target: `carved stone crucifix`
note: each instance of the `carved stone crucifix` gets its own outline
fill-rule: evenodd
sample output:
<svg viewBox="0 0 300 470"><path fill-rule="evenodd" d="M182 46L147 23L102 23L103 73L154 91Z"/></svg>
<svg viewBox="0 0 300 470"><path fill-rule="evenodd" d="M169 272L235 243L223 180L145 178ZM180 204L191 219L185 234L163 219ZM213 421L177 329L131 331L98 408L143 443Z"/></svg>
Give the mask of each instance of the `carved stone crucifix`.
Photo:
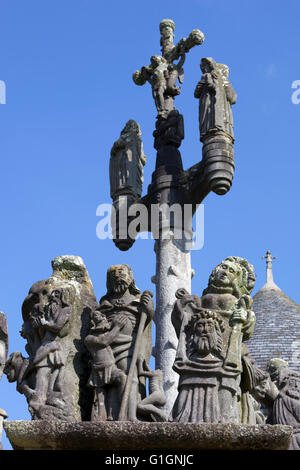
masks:
<svg viewBox="0 0 300 470"><path fill-rule="evenodd" d="M148 81L152 88L152 93L158 113L158 118L166 119L171 111L175 109L174 102L175 96L180 94L181 88L176 85L177 78L182 85L184 75L183 66L185 59L185 55L193 46L200 45L204 42L204 35L200 30L196 29L192 31L187 39L183 38L174 46L173 42L174 36L175 23L169 19L161 20L160 27L161 38L160 41L162 55L153 55L150 60L150 65L144 66L133 74L133 81L138 85L143 85ZM178 63L173 62L180 59Z"/></svg>

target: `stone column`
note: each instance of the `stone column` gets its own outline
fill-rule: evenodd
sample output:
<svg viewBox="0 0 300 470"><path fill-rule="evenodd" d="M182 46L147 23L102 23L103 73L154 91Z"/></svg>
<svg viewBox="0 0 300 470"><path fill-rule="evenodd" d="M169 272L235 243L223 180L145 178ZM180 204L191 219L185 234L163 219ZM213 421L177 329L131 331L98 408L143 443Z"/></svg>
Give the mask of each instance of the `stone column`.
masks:
<svg viewBox="0 0 300 470"><path fill-rule="evenodd" d="M175 330L171 321L171 313L176 300L175 293L179 288L185 288L189 293L191 290L191 280L192 276L190 250L192 242L183 235L183 239L175 239L173 231L163 233L159 239L155 242L154 250L156 254L156 275L152 280L156 285L156 312L155 316L156 332L156 340L154 353L156 361L156 369L162 369L164 376L164 387L167 398L167 402L164 408L168 416L172 408L177 395L178 374L172 370L178 342Z"/></svg>

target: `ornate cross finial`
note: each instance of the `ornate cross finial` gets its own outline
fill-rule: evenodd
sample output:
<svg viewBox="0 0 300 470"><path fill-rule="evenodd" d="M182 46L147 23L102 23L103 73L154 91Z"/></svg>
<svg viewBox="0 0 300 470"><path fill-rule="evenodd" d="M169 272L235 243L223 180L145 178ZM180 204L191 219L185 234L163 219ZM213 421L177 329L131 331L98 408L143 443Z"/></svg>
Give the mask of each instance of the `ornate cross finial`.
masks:
<svg viewBox="0 0 300 470"><path fill-rule="evenodd" d="M270 250L267 250L266 255L261 259L266 259L266 263L267 267L266 266L267 274L267 285L269 285L274 284L272 268L272 261L277 258L273 256L272 257Z"/></svg>
<svg viewBox="0 0 300 470"><path fill-rule="evenodd" d="M161 37L160 42L162 55L153 55L150 59L151 63L147 66L143 66L140 70L134 72L133 77L134 84L143 85L148 81L152 88L152 93L158 113L158 118L166 119L171 111L175 109L174 104L174 100L175 96L180 94L181 88L176 85L177 80L182 84L184 75L183 66L186 54L192 48L197 45L201 45L204 40L204 34L198 29L193 30L187 38L182 38L175 46L173 42L174 38L175 23L169 19L165 19L160 22L160 31ZM179 60L178 64L173 62Z"/></svg>

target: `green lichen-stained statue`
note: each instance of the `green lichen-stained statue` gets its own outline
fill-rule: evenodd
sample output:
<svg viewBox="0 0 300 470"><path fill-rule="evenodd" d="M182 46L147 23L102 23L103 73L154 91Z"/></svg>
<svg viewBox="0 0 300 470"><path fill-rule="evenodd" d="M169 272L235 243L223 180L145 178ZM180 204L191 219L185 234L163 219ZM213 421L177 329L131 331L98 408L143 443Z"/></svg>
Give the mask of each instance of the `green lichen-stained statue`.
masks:
<svg viewBox="0 0 300 470"><path fill-rule="evenodd" d="M209 134L219 132L223 132L233 140L233 121L231 107L236 102L237 96L232 87L228 79L229 71L229 67L224 64L217 64L213 58L209 57L207 58L202 58L200 67L203 74L195 89L194 96L199 99L199 118L200 140L204 141Z"/></svg>
<svg viewBox="0 0 300 470"><path fill-rule="evenodd" d="M171 111L174 110L174 97L180 94L181 88L176 85L177 79L182 85L184 75L183 66L185 59L185 55L192 47L202 44L204 40L204 34L199 30L193 30L187 39L182 38L175 47L173 43L175 24L171 19L166 19L161 21L160 26L161 40L160 40L162 55L153 55L150 60L151 62L149 66L144 66L139 70L134 72L133 77L133 81L138 85L143 85L148 81L152 88L152 92L159 119L166 119ZM173 62L179 59L177 63Z"/></svg>
<svg viewBox="0 0 300 470"><path fill-rule="evenodd" d="M166 420L164 414L158 407L164 405L165 399L163 388L163 376L160 370L150 371L148 364L152 349L151 332L151 321L154 315L154 308L151 291L141 292L136 286L131 268L127 264L111 266L107 272L107 293L101 298L98 309L91 313L92 325L89 335L85 338L85 343L92 357L91 364L92 369L89 384L94 390L94 405L92 413L92 421L116 420L123 421L135 421L140 418L151 420ZM145 381L147 377L149 381L149 388L150 394L146 398L146 390Z"/></svg>
<svg viewBox="0 0 300 470"><path fill-rule="evenodd" d="M231 256L225 259L214 269L209 279L208 287L204 291L201 298L196 295L190 295L183 289L179 289L176 294L177 300L172 311L172 321L179 340L176 356L173 368L179 375L178 396L173 408L172 417L173 421L184 422L227 422L240 423L242 419L240 381L244 370L243 357L247 351L243 342L250 338L254 330L255 320L255 314L251 311L252 301L250 295L255 283L255 276L253 266L245 259Z"/></svg>

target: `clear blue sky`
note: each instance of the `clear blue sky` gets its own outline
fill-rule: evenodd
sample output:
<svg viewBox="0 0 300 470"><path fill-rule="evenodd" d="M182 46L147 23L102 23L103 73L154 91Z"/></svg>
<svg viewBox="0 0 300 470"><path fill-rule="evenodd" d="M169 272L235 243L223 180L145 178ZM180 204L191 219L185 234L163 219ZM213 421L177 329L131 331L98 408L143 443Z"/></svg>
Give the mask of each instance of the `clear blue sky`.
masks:
<svg viewBox="0 0 300 470"><path fill-rule="evenodd" d="M234 107L236 172L232 189L226 196L209 195L205 201L205 243L203 249L192 253L192 265L196 272L192 285L193 293L201 293L214 266L228 255L242 256L254 264L258 276L255 291L265 283L265 264L260 258L269 248L278 258L274 267L275 282L294 300L300 304L298 280L300 220L298 214L300 161L299 156L299 129L300 105L291 104L292 82L300 79L299 57L300 43L299 23L300 5L299 0L220 0L160 1L142 2L135 0L106 2L98 0L12 0L8 2L1 1L0 56L0 79L5 81L7 89L7 105L0 105L0 165L1 193L0 202L1 228L0 309L7 314L11 351L24 351L25 341L18 335L22 324L21 305L31 285L51 274L51 259L61 254L75 254L83 258L92 279L97 299L105 293L106 270L111 264L126 263L132 265L139 289L154 288L150 281L156 267L152 240L140 240L126 253L119 252L111 240L99 241L96 236L96 209L99 203L110 203L108 170L110 149L128 119L135 119L141 126L145 152L148 159L145 169L145 190L149 183L155 162L152 133L154 127L155 109L149 86L137 87L131 79L132 72L148 63L151 55L160 53L158 23L164 18L171 18L176 22L175 42L197 27L205 33L205 43L189 52L185 66L185 77L181 96L176 99L176 105L185 118L185 140L181 148L186 170L201 159L198 125L198 104L192 93L201 75L199 66L201 58L209 56L230 66L230 78L239 99ZM0 386L0 407L6 410L10 420L30 419L25 398L3 376ZM11 448L4 435L4 448Z"/></svg>

